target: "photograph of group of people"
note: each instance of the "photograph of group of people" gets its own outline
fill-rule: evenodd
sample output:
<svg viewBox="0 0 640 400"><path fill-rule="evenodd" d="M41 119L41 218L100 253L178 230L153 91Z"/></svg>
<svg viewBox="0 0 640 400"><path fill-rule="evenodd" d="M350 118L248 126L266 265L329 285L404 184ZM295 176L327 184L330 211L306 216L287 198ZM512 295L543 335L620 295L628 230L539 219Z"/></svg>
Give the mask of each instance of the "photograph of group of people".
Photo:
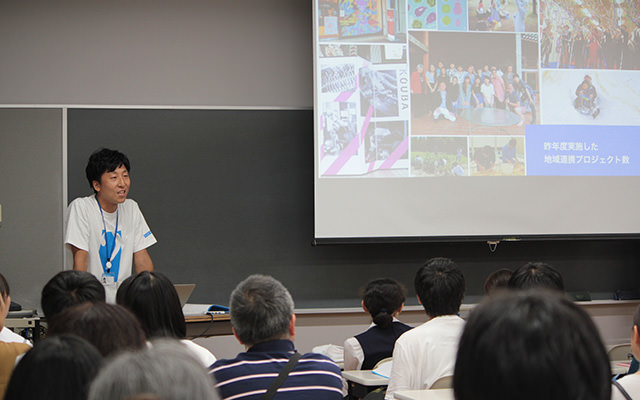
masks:
<svg viewBox="0 0 640 400"><path fill-rule="evenodd" d="M410 48L410 62L412 69L410 80L413 135L469 135L501 133L507 135L524 135L524 124L534 124L538 122L537 69L526 63L535 59L536 46L535 35L531 35L530 46L518 46L525 50L521 58L516 57L516 40L524 41L521 36L514 34L507 35L454 33L434 32L410 32L411 36L425 46L421 46L412 41Z"/></svg>
<svg viewBox="0 0 640 400"><path fill-rule="evenodd" d="M542 36L541 41L541 68L602 69L631 70L640 70L640 11L637 1L625 0L559 0L542 1L540 19Z"/></svg>
<svg viewBox="0 0 640 400"><path fill-rule="evenodd" d="M538 0L469 0L469 31L476 31L524 32L538 32Z"/></svg>

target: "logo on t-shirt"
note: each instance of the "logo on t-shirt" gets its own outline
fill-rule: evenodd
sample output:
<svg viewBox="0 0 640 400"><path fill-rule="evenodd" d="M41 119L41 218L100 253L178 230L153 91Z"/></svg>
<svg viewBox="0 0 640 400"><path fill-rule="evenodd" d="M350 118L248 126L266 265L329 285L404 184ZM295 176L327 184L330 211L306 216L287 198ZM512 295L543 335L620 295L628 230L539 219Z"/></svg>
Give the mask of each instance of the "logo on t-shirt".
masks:
<svg viewBox="0 0 640 400"><path fill-rule="evenodd" d="M115 239L113 232L105 232L103 229L101 237L106 238L106 242L101 244L99 250L100 260L104 271L113 274L117 283L118 277L122 251L121 243L117 243L122 240L122 231L118 229L117 235L120 240ZM108 260L111 264L111 268L108 268L107 264ZM108 249L110 254L106 254Z"/></svg>

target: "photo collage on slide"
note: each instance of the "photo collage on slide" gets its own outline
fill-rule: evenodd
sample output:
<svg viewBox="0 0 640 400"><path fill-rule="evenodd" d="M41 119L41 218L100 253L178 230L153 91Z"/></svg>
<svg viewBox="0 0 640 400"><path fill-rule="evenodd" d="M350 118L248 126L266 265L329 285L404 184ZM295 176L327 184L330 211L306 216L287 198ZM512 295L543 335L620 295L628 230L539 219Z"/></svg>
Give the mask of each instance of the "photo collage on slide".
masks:
<svg viewBox="0 0 640 400"><path fill-rule="evenodd" d="M640 2L631 0L315 0L317 158L319 177L346 176L381 177L572 175L640 175L640 163L636 167L634 149L629 149L630 137L640 136L640 103ZM624 147L608 138L620 137Z"/></svg>

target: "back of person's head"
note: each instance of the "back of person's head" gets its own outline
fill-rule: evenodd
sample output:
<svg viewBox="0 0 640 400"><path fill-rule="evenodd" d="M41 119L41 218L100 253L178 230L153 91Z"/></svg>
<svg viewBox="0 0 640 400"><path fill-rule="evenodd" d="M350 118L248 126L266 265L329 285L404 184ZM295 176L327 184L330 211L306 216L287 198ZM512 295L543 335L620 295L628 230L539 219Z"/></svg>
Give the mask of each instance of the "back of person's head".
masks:
<svg viewBox="0 0 640 400"><path fill-rule="evenodd" d="M90 383L97 374L102 364L102 357L96 348L85 340L73 335L62 335L39 340L22 358L16 366L11 376L4 399L9 400L56 399L65 400L83 400L87 399Z"/></svg>
<svg viewBox="0 0 640 400"><path fill-rule="evenodd" d="M542 262L530 262L515 270L509 280L508 288L515 289L535 289L535 288L564 291L564 284L563 279L560 273L550 265Z"/></svg>
<svg viewBox="0 0 640 400"><path fill-rule="evenodd" d="M124 350L139 350L146 344L144 333L137 319L132 313L122 306L100 302L96 303L86 303L74 306L65 310L52 319L49 324L48 337L63 334L75 334L85 339L95 346L100 352L105 357Z"/></svg>
<svg viewBox="0 0 640 400"><path fill-rule="evenodd" d="M186 334L186 323L178 295L174 285L164 274L156 271L145 271L126 279L118 290L116 298L117 303L124 306L134 313L140 322L147 338L156 337L169 337L184 338Z"/></svg>
<svg viewBox="0 0 640 400"><path fill-rule="evenodd" d="M69 307L86 302L105 302L105 291L103 286L93 274L83 271L68 270L59 272L52 278L47 283L42 290L41 295L41 305L45 318L50 319L60 312Z"/></svg>
<svg viewBox="0 0 640 400"><path fill-rule="evenodd" d="M114 171L121 166L124 166L128 172L131 172L130 163L126 155L116 150L102 148L91 154L85 169L85 174L91 188L95 191L93 185L93 181L101 182L101 178L104 173Z"/></svg>
<svg viewBox="0 0 640 400"><path fill-rule="evenodd" d="M596 326L586 312L559 293L546 290L527 290L523 291L507 291L498 294L478 306L471 312L460 340L454 375L454 391L456 400L494 400L509 399L532 400L565 400L569 399L592 400L610 400L610 364Z"/></svg>
<svg viewBox="0 0 640 400"><path fill-rule="evenodd" d="M415 291L428 316L432 318L443 315L450 315L458 313L465 291L465 280L463 275L454 262L447 258L440 257L429 259L417 272L414 279Z"/></svg>
<svg viewBox="0 0 640 400"><path fill-rule="evenodd" d="M177 341L168 339L160 339L152 342L150 347L136 353L126 352L112 359L100 372L91 386L89 400L149 400L153 399L208 400L219 399L213 380L199 362L191 355L186 347Z"/></svg>
<svg viewBox="0 0 640 400"><path fill-rule="evenodd" d="M490 296L497 292L508 288L508 284L511 277L513 273L510 269L500 269L493 272L489 275L485 281L484 285L484 289L485 295Z"/></svg>
<svg viewBox="0 0 640 400"><path fill-rule="evenodd" d="M246 345L251 345L270 340L288 338L290 325L294 308L294 302L288 290L278 281L272 277L263 275L251 275L236 286L230 297L230 313L231 323L239 340Z"/></svg>
<svg viewBox="0 0 640 400"><path fill-rule="evenodd" d="M381 278L370 281L363 290L362 301L363 305L372 317L374 323L381 328L385 328L391 326L394 314L400 311L406 299L406 292L404 287L398 282L393 279L387 278Z"/></svg>

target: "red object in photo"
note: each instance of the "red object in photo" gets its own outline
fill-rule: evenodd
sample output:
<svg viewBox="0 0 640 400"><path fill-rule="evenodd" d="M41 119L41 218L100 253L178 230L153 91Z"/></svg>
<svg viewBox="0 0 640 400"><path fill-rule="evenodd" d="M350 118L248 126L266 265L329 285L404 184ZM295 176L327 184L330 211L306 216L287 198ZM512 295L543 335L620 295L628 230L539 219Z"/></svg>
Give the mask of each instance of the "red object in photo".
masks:
<svg viewBox="0 0 640 400"><path fill-rule="evenodd" d="M387 10L387 21L388 35L393 36L395 36L395 10L391 9L392 10Z"/></svg>

